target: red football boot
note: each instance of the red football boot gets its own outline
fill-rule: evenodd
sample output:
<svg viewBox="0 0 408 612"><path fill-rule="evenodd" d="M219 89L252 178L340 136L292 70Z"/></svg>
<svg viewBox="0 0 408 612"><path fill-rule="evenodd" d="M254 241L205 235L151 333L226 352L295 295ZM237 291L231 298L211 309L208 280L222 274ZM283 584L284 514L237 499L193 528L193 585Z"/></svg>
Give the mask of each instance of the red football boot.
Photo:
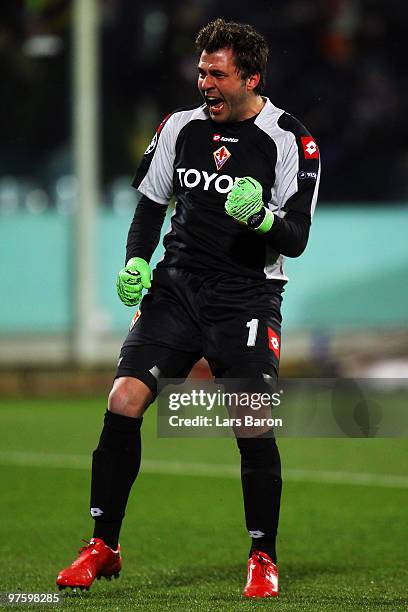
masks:
<svg viewBox="0 0 408 612"><path fill-rule="evenodd" d="M88 544L80 549L78 558L73 563L58 574L56 582L60 590L67 587L84 589L88 590L96 578L98 579L102 576L111 579L112 575L117 579L122 566L122 561L120 551L120 544L116 552L107 546L102 539L96 538L92 538Z"/></svg>
<svg viewBox="0 0 408 612"><path fill-rule="evenodd" d="M243 594L246 597L274 597L278 596L278 571L277 567L269 556L263 552L255 550L252 554L248 561L248 567L247 582Z"/></svg>

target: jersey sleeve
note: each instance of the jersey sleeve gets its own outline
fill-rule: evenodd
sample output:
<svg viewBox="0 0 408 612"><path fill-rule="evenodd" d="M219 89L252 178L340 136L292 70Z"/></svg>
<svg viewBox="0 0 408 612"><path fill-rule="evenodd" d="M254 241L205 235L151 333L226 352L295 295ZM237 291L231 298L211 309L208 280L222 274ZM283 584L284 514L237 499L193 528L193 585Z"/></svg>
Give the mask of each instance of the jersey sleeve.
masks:
<svg viewBox="0 0 408 612"><path fill-rule="evenodd" d="M279 152L276 167L276 173L275 184L272 191L272 203L277 206L277 215L282 216L289 211L293 211L305 214L311 219L313 216L317 200L320 177L320 156L318 147L315 140L302 124L285 112L279 120L279 126L282 130L279 145Z"/></svg>
<svg viewBox="0 0 408 612"><path fill-rule="evenodd" d="M173 193L173 165L175 154L175 142L173 124L174 115L167 115L158 128L145 152L137 170L135 177L132 184L138 191L151 200L160 204L167 205Z"/></svg>
<svg viewBox="0 0 408 612"><path fill-rule="evenodd" d="M133 219L129 229L126 247L126 256L125 265L133 257L140 257L149 262L160 240L160 235L166 212L166 207L152 201L145 196L142 196L135 211Z"/></svg>

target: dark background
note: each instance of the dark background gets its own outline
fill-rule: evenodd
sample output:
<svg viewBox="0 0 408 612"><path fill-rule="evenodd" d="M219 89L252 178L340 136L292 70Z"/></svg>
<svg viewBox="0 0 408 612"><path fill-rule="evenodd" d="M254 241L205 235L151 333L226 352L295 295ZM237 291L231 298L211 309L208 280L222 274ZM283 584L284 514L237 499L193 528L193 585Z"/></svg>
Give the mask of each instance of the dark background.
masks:
<svg viewBox="0 0 408 612"><path fill-rule="evenodd" d="M233 0L168 1L100 0L101 86L101 178L105 192L118 176L133 174L141 154L161 118L173 109L199 101L195 83L196 77L195 34L208 20L218 17L251 23L265 36L271 48L266 93L276 105L297 116L314 135L320 146L323 168L320 203L365 202L368 206L391 200L405 200L408 195L408 124L407 33L408 3L398 0L287 0L283 1L251 0L251 10ZM28 180L51 193L53 185L59 176L72 173L71 131L71 65L72 3L66 0L2 0L0 16L0 177ZM41 49L40 40L49 42Z"/></svg>

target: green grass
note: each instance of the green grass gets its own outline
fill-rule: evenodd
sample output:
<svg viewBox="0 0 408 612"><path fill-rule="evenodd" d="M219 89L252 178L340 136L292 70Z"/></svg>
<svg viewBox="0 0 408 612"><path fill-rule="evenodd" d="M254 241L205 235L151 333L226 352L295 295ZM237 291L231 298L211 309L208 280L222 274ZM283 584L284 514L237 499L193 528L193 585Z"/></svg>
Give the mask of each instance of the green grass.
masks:
<svg viewBox="0 0 408 612"><path fill-rule="evenodd" d="M246 557L249 541L245 531L239 478L230 478L148 473L142 469L131 496L121 537L125 567L118 581L95 583L89 594L66 596L60 610L227 611L241 611L277 607L281 610L408 610L408 557L406 544L408 489L295 481L285 481L278 547L281 591L279 600L244 601L241 596L246 570ZM57 571L74 558L83 538L91 537L92 522L88 515L90 473L86 466L98 439L105 400L66 400L4 401L0 404L0 463L1 485L0 552L0 591L53 591ZM279 441L284 469L321 470L366 473L407 475L408 442L402 439L286 440ZM147 462L154 460L174 462L238 465L238 456L233 439L158 439L155 432L155 415L151 409L143 426L143 455ZM64 458L79 463L77 468L64 467ZM25 610L42 608L21 606Z"/></svg>

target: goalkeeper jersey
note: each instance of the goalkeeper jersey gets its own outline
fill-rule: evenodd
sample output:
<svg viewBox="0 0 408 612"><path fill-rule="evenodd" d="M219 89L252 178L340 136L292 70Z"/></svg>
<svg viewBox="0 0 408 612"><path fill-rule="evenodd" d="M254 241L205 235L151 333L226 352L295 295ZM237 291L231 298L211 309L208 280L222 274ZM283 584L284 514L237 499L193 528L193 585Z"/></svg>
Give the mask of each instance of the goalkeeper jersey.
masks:
<svg viewBox="0 0 408 612"><path fill-rule="evenodd" d="M320 174L319 152L315 140L301 123L291 115L273 105L269 99L265 97L265 105L259 114L247 120L235 123L216 123L210 119L206 104L175 111L162 121L141 161L132 185L142 194L154 202L166 206L174 195L175 207L171 220L171 227L164 239L165 255L159 266L178 267L196 270L217 271L251 278L287 280L284 270L284 258L273 246L273 234L258 235L226 214L224 208L226 198L236 178L250 176L262 183L264 204L282 219L291 210L312 218L316 204Z"/></svg>

